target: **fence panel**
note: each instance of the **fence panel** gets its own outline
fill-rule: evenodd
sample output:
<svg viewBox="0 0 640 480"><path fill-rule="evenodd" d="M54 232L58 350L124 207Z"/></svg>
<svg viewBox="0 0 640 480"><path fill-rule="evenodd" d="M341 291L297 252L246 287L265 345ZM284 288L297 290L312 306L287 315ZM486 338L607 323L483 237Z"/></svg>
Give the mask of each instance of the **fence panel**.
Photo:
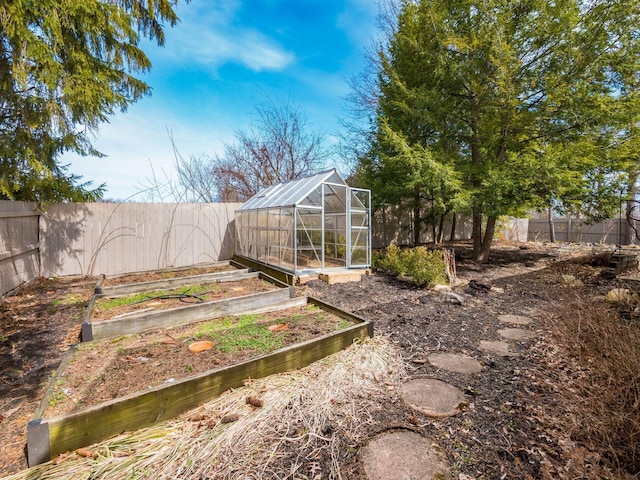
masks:
<svg viewBox="0 0 640 480"><path fill-rule="evenodd" d="M34 204L22 202L0 201L0 296L14 289L22 283L38 277L40 273L39 260L39 214L35 209Z"/></svg>
<svg viewBox="0 0 640 480"><path fill-rule="evenodd" d="M241 204L201 204L97 203L74 203L51 205L38 214L33 204L14 202L0 202L0 274L2 294L39 275L45 276L114 274L190 265L227 259L232 256L234 245L233 239L235 211ZM391 244L412 244L413 237L409 228L412 213L397 207L390 207L375 213L372 224L372 244L375 249ZM471 227L469 219L459 216L456 222L456 239L470 239ZM432 228L425 226L421 235L421 244L433 241ZM444 239L450 238L451 222L450 217L444 224ZM523 225L510 225L506 230L521 232Z"/></svg>
<svg viewBox="0 0 640 480"><path fill-rule="evenodd" d="M596 244L601 243L616 245L626 244L626 219L613 219L590 225L581 220L569 217L554 218L553 219L555 236L555 240L561 242L580 242ZM550 241L548 218L533 218L529 220L528 240L533 241Z"/></svg>
<svg viewBox="0 0 640 480"><path fill-rule="evenodd" d="M42 217L41 225L42 249L42 270L44 276L73 275L115 274L171 267L184 266L227 259L233 255L233 243L232 239L234 212L240 204L200 204L94 203L79 204L60 204L49 207Z"/></svg>

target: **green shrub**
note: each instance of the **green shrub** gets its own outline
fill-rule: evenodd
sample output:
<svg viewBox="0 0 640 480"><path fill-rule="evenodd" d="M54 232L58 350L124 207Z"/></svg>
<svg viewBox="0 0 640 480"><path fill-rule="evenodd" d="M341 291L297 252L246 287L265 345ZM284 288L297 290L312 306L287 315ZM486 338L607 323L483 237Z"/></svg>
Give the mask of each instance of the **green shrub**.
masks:
<svg viewBox="0 0 640 480"><path fill-rule="evenodd" d="M420 286L432 287L437 284L446 283L447 279L445 262L442 256L442 252L438 250L430 250L422 246L411 249L401 249L393 244L387 248L386 253L381 253L374 263L372 268L405 278L410 281Z"/></svg>
<svg viewBox="0 0 640 480"><path fill-rule="evenodd" d="M404 265L404 256L401 249L394 245L390 245L386 250L386 252L382 254L378 262L378 269L397 275L406 275L406 268Z"/></svg>

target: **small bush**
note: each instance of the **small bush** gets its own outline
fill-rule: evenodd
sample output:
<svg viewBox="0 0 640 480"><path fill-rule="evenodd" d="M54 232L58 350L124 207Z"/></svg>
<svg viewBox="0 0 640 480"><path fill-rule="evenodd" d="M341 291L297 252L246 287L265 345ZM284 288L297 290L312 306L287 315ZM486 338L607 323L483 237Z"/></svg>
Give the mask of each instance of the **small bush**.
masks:
<svg viewBox="0 0 640 480"><path fill-rule="evenodd" d="M384 271L398 276L407 278L411 282L421 286L431 287L437 284L446 282L447 280L445 263L442 254L439 250L429 250L422 246L411 249L401 249L394 245L387 247L386 253L380 255L373 263L373 268L377 270Z"/></svg>

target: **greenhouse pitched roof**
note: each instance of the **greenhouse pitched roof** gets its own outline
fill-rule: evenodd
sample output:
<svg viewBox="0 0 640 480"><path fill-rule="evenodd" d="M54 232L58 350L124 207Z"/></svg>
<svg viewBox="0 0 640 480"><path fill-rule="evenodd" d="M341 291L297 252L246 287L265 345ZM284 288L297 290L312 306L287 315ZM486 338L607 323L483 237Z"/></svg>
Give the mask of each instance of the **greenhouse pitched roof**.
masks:
<svg viewBox="0 0 640 480"><path fill-rule="evenodd" d="M335 169L331 169L317 174L270 186L262 190L245 202L238 210L249 210L266 208L285 207L295 206L299 204L309 196L313 194L323 183L329 183L347 186L346 182L342 179Z"/></svg>

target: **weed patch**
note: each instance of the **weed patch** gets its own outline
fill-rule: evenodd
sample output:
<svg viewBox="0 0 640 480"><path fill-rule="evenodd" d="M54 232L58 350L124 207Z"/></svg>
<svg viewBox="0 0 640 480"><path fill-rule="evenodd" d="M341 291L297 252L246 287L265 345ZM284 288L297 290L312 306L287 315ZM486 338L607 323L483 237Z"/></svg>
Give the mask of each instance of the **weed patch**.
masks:
<svg viewBox="0 0 640 480"><path fill-rule="evenodd" d="M219 284L213 283L208 284L194 285L185 288L144 292L122 297L102 298L98 299L95 304L95 308L96 312L101 311L106 311L114 308L141 303L155 299L160 299L168 297L177 298L183 297L188 298L198 297L207 293L215 292L221 288Z"/></svg>

